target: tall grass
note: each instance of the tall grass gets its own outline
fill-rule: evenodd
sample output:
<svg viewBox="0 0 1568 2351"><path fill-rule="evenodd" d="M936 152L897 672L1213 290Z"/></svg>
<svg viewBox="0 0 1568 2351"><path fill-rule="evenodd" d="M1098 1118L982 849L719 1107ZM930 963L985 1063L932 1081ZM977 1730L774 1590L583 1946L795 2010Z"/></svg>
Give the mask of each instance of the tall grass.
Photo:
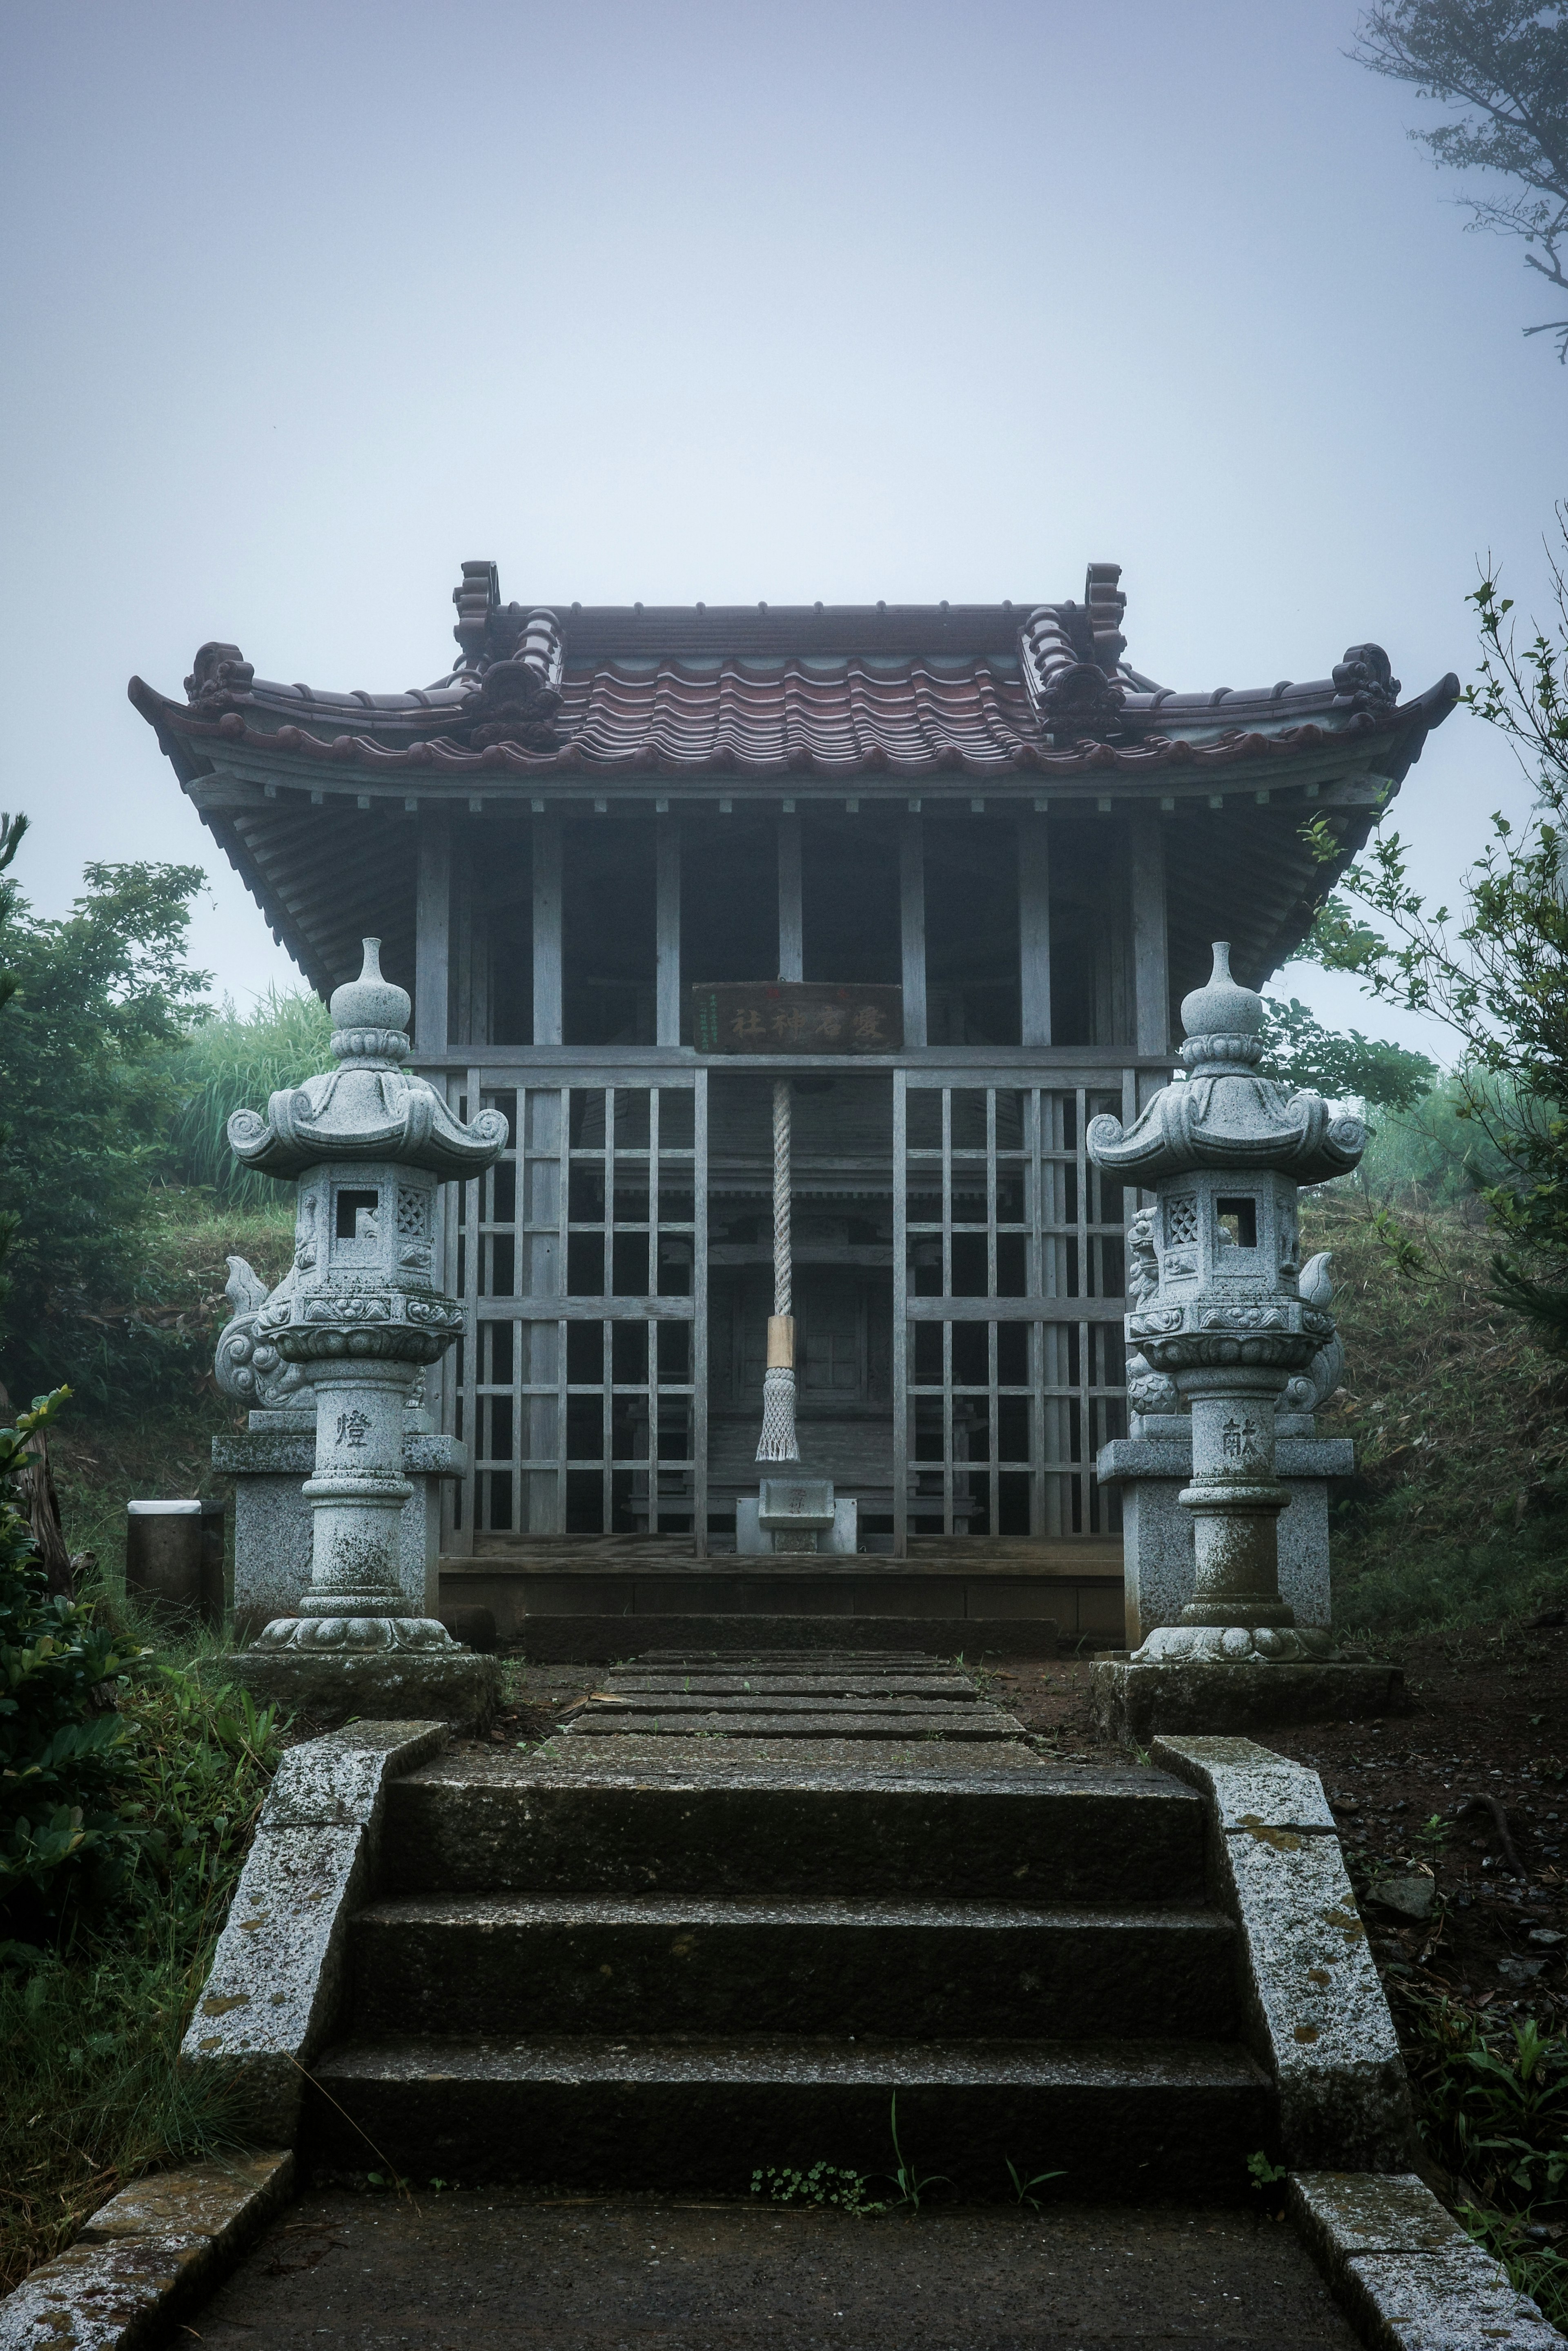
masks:
<svg viewBox="0 0 1568 2351"><path fill-rule="evenodd" d="M128 1896L112 1916L78 1930L64 1950L30 1952L14 1944L0 1951L0 2294L69 2241L90 2211L141 2170L243 2147L246 2135L233 2092L197 2081L175 2064L180 2042L203 1982L281 1744L272 1712L256 1710L243 1691L219 1686L187 1645L148 1658L119 1685L119 1709L129 1729L136 1778L124 1817L142 1834L141 1852Z"/></svg>
<svg viewBox="0 0 1568 2351"><path fill-rule="evenodd" d="M269 1095L330 1066L329 1008L314 995L302 989L280 990L274 985L249 1012L240 1013L230 1000L195 1029L182 1059L181 1075L190 1089L169 1135L171 1175L175 1182L208 1187L225 1202L256 1206L277 1202L280 1191L275 1180L244 1168L235 1159L227 1140L227 1123L234 1111L247 1106L263 1112Z"/></svg>
<svg viewBox="0 0 1568 2351"><path fill-rule="evenodd" d="M1332 1547L1335 1621L1342 1628L1409 1631L1501 1621L1568 1598L1568 1374L1542 1353L1523 1323L1497 1304L1490 1289L1491 1234L1461 1207L1378 1209L1337 1186L1316 1195L1303 1208L1303 1246L1333 1250L1334 1312L1347 1353L1343 1385L1318 1415L1319 1434L1354 1439L1357 1475L1339 1495Z"/></svg>

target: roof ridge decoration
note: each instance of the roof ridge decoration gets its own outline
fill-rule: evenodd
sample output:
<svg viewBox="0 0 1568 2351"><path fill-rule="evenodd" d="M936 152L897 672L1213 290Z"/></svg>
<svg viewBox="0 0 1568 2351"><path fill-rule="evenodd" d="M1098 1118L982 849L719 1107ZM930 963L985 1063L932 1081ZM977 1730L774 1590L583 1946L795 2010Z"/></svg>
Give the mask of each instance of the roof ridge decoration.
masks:
<svg viewBox="0 0 1568 2351"><path fill-rule="evenodd" d="M1379 716L1396 706L1402 688L1401 681L1393 676L1389 656L1380 645L1369 643L1348 647L1341 662L1332 671L1336 706L1345 705L1355 714Z"/></svg>
<svg viewBox="0 0 1568 2351"><path fill-rule="evenodd" d="M1119 564L1092 562L1087 566L1084 603L1092 635L1093 658L1108 676L1114 677L1127 645L1122 624L1127 603L1126 594L1119 590L1121 569Z"/></svg>
<svg viewBox="0 0 1568 2351"><path fill-rule="evenodd" d="M462 579L452 593L458 616L453 633L461 649L460 667L479 667L485 652L491 616L499 605L498 566L489 560L469 560L462 562Z"/></svg>
<svg viewBox="0 0 1568 2351"><path fill-rule="evenodd" d="M1019 653L1030 698L1040 727L1058 749L1103 743L1121 731L1125 687L1092 655L1097 643L1091 614L1082 607L1071 604L1037 606L1029 615L1019 633Z"/></svg>
<svg viewBox="0 0 1568 2351"><path fill-rule="evenodd" d="M184 691L192 710L204 719L214 719L249 698L255 674L254 665L245 661L237 644L218 641L209 641L199 647L193 660L193 672L183 679Z"/></svg>

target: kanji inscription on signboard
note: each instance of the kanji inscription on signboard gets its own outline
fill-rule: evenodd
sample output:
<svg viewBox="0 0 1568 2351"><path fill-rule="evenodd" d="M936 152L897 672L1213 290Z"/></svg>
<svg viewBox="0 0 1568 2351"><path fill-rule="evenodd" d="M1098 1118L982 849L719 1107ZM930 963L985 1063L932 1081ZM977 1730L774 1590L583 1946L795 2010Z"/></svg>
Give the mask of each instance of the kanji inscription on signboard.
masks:
<svg viewBox="0 0 1568 2351"><path fill-rule="evenodd" d="M746 983L700 984L692 986L692 1041L698 1052L769 1055L781 1053L830 1054L880 1053L901 1049L903 1041L902 989L892 986L778 981Z"/></svg>

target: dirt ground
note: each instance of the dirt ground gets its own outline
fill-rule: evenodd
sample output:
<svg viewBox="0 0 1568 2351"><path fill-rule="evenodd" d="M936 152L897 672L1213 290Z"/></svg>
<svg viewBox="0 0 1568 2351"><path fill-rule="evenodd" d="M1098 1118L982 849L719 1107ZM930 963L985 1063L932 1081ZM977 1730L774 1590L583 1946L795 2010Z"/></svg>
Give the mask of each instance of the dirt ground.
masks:
<svg viewBox="0 0 1568 2351"><path fill-rule="evenodd" d="M1386 1641L1379 1653L1404 1667L1412 1712L1379 1721L1305 1726L1271 1734L1265 1743L1319 1771L1334 1813L1382 1972L1499 2014L1529 2008L1545 2026L1567 2008L1568 1909L1562 1836L1568 1817L1568 1627L1539 1625L1521 1632L1477 1631ZM996 1667L995 1694L1053 1751L1088 1761L1110 1752L1095 1741L1088 1716L1086 1665L1005 1659ZM1428 1876L1437 1896L1429 1922L1412 1922L1377 1898L1380 1882ZM1511 1856L1490 1803L1493 1800L1510 1834Z"/></svg>

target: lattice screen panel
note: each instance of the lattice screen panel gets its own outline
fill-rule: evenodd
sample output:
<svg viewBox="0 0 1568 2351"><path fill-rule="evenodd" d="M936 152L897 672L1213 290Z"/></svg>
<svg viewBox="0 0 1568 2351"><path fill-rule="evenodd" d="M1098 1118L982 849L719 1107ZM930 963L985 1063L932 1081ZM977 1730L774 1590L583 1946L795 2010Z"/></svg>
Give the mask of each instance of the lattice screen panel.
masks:
<svg viewBox="0 0 1568 2351"><path fill-rule="evenodd" d="M1092 1468L1100 1445L1125 1430L1124 1191L1089 1163L1082 1140L1089 1121L1102 1110L1129 1117L1128 1089L1051 1088L899 1071L894 1098L894 1493L896 1549L920 1534L1070 1536L1117 1532L1115 1496L1101 1493Z"/></svg>

